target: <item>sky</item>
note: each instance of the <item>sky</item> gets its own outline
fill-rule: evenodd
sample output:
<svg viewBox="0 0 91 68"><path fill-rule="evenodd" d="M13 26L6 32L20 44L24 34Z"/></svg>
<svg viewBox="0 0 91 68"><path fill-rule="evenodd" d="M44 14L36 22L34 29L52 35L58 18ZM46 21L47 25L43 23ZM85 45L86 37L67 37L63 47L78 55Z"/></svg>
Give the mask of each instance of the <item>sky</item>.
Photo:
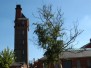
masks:
<svg viewBox="0 0 91 68"><path fill-rule="evenodd" d="M30 29L28 33L28 43L29 59L30 61L33 60L34 57L36 61L38 59L42 57L43 57L43 55L44 51L34 43L36 41L36 37L33 32L34 31L34 27L33 23L38 22L38 21L33 15L33 14L38 15L37 11L39 10L37 9L43 7L41 6L45 4L47 5L52 4L52 7L55 12L56 10L61 8L61 10L63 14L63 16L65 27L69 29L71 27L72 27L74 22L78 22L79 24L79 29L84 30L82 34L77 37L76 42L79 44L75 45L75 48L79 48L86 44L90 42L89 39L90 41L91 35L91 0L0 0L0 51L1 51L5 48L9 47L12 51L14 48L14 26L15 12L15 8L17 4L20 4L21 5L23 14L28 18L29 18L29 29Z"/></svg>

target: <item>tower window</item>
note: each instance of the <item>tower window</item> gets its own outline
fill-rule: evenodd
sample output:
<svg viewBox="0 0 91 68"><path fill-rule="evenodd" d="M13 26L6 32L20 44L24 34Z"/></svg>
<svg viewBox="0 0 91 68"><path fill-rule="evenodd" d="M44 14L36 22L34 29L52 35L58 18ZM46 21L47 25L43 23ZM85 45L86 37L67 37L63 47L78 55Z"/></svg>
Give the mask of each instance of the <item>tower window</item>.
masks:
<svg viewBox="0 0 91 68"><path fill-rule="evenodd" d="M23 36L24 34L24 29L22 32Z"/></svg>
<svg viewBox="0 0 91 68"><path fill-rule="evenodd" d="M23 56L24 54L24 49L23 51Z"/></svg>
<svg viewBox="0 0 91 68"><path fill-rule="evenodd" d="M22 26L24 26L24 20L22 23Z"/></svg>
<svg viewBox="0 0 91 68"><path fill-rule="evenodd" d="M23 39L23 43L24 45L24 41Z"/></svg>

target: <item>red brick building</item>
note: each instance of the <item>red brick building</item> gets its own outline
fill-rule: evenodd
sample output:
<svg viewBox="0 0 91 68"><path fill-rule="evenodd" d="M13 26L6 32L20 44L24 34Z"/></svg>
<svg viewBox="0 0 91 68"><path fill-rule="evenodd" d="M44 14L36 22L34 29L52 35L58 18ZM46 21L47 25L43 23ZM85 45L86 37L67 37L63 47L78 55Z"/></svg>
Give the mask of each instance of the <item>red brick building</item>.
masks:
<svg viewBox="0 0 91 68"><path fill-rule="evenodd" d="M62 67L65 68L91 68L91 41L90 39L90 43L87 44L82 47L78 50L72 50L64 51L60 57L60 59L62 62ZM38 60L39 61L34 62L34 65L36 68L45 68L44 60L46 60L46 58L44 57ZM58 68L57 66L53 68ZM54 67L50 67L52 68ZM41 67L39 67L39 66L40 66Z"/></svg>
<svg viewBox="0 0 91 68"><path fill-rule="evenodd" d="M14 47L15 57L16 57L15 61L11 66L11 68L28 68L29 64L28 66L29 62L28 64L28 37L29 23L29 19L25 17L23 13L22 14L22 10L21 5L16 5L15 11L16 9L15 15L14 28L14 38L15 36L14 41Z"/></svg>

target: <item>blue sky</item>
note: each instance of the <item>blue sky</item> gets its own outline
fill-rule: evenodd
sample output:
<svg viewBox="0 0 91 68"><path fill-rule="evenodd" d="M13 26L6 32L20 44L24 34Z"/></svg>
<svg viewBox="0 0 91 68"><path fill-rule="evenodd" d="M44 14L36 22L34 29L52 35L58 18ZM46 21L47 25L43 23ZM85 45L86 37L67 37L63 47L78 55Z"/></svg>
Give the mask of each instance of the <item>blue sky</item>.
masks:
<svg viewBox="0 0 91 68"><path fill-rule="evenodd" d="M75 48L79 48L84 45L88 43L89 43L89 39L91 38L91 0L0 0L0 51L1 51L8 46L10 49L14 49L14 26L15 10L16 4L21 4L22 10L22 11L27 18L29 18L30 23L30 27L28 28L30 28L28 39L31 39L28 41L29 47L29 60L32 60L33 58L37 59L42 57L43 55L43 50L38 47L38 46L33 43L36 41L34 41L36 37L35 37L33 33L34 29L33 23L38 21L32 14L38 15L37 14L38 8L39 8L44 4L51 4L53 5L53 9L54 11L59 8L61 8L62 12L65 15L63 15L65 27L69 28L73 26L71 25L78 20L79 25L79 29L81 29L85 31L79 36L78 37L75 41L79 43L75 46Z"/></svg>

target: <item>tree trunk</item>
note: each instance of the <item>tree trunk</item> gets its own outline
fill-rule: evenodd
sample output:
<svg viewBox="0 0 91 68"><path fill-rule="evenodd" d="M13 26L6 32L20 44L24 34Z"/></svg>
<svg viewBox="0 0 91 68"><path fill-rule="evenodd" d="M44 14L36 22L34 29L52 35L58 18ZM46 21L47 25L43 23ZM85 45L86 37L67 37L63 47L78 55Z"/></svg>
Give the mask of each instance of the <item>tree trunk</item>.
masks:
<svg viewBox="0 0 91 68"><path fill-rule="evenodd" d="M60 62L59 64L59 68L62 68L62 64Z"/></svg>
<svg viewBox="0 0 91 68"><path fill-rule="evenodd" d="M62 68L62 63L60 59L58 60L59 68Z"/></svg>

